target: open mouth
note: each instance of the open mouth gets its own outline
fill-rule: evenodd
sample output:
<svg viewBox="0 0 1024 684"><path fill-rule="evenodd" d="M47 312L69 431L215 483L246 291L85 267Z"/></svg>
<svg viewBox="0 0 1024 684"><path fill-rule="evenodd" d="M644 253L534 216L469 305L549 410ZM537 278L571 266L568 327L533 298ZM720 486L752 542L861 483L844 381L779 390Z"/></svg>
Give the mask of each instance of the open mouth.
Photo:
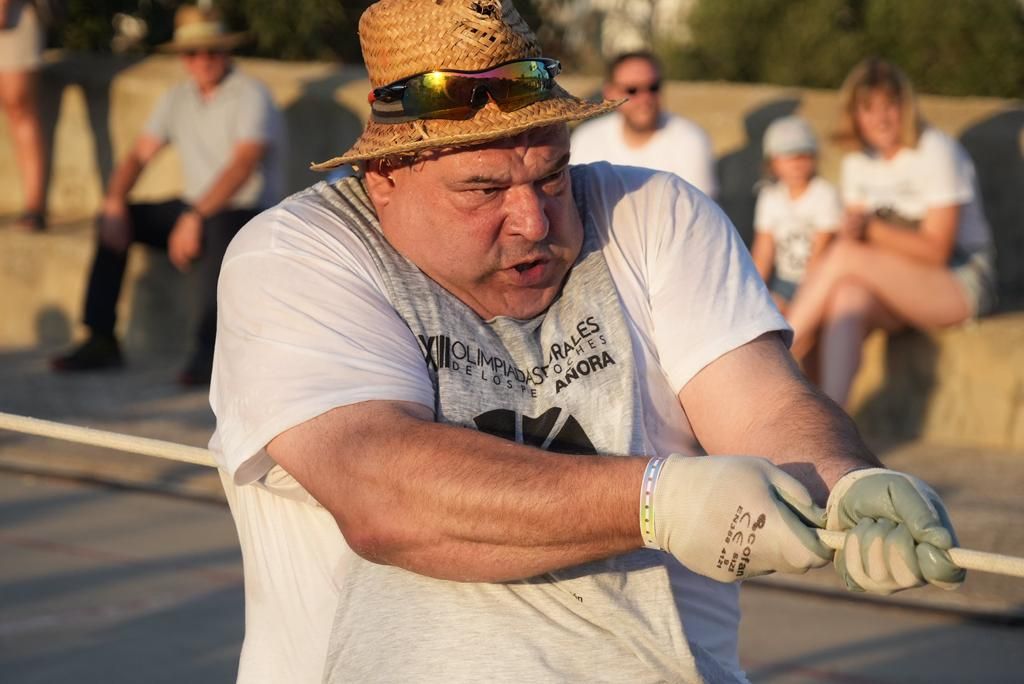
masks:
<svg viewBox="0 0 1024 684"><path fill-rule="evenodd" d="M510 273L514 283L519 286L530 287L536 286L541 283L545 282L549 276L549 271L550 259L540 258L519 263L509 267L507 272Z"/></svg>
<svg viewBox="0 0 1024 684"><path fill-rule="evenodd" d="M535 267L539 266L543 264L543 260L538 259L533 261L521 263L513 267L520 273L523 273Z"/></svg>

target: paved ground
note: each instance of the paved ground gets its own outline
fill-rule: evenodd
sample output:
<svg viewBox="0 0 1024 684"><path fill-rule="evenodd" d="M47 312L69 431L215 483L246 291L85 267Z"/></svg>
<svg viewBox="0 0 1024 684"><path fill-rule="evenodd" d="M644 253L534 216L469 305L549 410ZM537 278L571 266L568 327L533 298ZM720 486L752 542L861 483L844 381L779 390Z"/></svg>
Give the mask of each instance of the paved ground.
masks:
<svg viewBox="0 0 1024 684"><path fill-rule="evenodd" d="M754 684L802 684L825 683L850 684L900 684L919 683L940 684L1008 684L1024 682L1024 627L975 623L948 614L822 598L777 591L747 584L742 594L741 660Z"/></svg>
<svg viewBox="0 0 1024 684"><path fill-rule="evenodd" d="M149 493L9 473L0 475L0 556L6 560L0 565L0 680L6 684L180 682L211 684L233 681L243 625L240 559L231 518L223 505ZM835 682L856 684L1015 682L1024 668L1024 628L973 623L943 614L830 600L748 585L743 594L744 621L741 632L741 657L754 682Z"/></svg>
<svg viewBox="0 0 1024 684"><path fill-rule="evenodd" d="M169 682L212 683L233 682L243 628L241 565L233 523L225 506L153 494L137 493L21 475L0 474L0 637L0 680L8 684Z"/></svg>

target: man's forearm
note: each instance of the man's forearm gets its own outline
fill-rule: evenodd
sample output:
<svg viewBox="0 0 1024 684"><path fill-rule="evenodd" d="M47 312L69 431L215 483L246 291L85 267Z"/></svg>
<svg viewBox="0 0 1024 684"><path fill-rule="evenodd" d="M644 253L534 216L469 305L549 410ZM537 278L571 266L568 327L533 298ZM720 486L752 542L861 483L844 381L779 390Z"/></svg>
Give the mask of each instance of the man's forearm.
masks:
<svg viewBox="0 0 1024 684"><path fill-rule="evenodd" d="M877 458L864 443L852 419L837 405L805 381L802 387L795 387L765 415L766 425L775 425L777 430L763 430L760 440L765 446L761 454L801 481L819 504L824 504L831 488L842 475L855 468L881 465Z"/></svg>
<svg viewBox="0 0 1024 684"><path fill-rule="evenodd" d="M842 474L855 467L878 464L877 460L862 441L853 422L845 412L805 379L777 333L769 333L724 355L701 371L680 393L680 401L701 444L711 454L751 455L765 457L799 479L818 503L825 503L829 489Z"/></svg>
<svg viewBox="0 0 1024 684"><path fill-rule="evenodd" d="M258 160L242 159L234 159L217 178L207 192L192 205L193 210L197 211L203 218L209 217L223 210L233 197L249 178L258 164Z"/></svg>
<svg viewBox="0 0 1024 684"><path fill-rule="evenodd" d="M124 204L131 190L137 181L144 167L143 163L133 151L119 163L111 177L105 197L105 202L120 204Z"/></svg>
<svg viewBox="0 0 1024 684"><path fill-rule="evenodd" d="M461 581L495 581L521 579L552 570L630 551L641 546L638 516L640 482L647 459L562 455L531 448L479 432L430 422L429 410L422 417L380 401L337 409L278 436L268 447L270 454L332 512L350 545L363 557L430 576Z"/></svg>

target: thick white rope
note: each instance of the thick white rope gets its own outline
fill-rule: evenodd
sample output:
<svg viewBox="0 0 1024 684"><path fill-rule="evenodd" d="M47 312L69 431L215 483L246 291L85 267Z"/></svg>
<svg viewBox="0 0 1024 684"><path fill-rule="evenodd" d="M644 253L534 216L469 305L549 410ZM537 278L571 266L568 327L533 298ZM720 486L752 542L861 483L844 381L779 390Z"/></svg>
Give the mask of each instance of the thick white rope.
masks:
<svg viewBox="0 0 1024 684"><path fill-rule="evenodd" d="M210 450L165 441L128 435L0 412L0 428L18 432L107 448L205 466L217 467Z"/></svg>
<svg viewBox="0 0 1024 684"><path fill-rule="evenodd" d="M0 412L0 428L18 432L157 457L211 467L217 467L210 450L165 441L122 434ZM952 547L949 552L951 559L958 565L966 569L1024 578L1024 558ZM816 530L819 537L830 548L839 549L843 547L845 536L842 532Z"/></svg>
<svg viewBox="0 0 1024 684"><path fill-rule="evenodd" d="M955 564L965 569L1010 576L1024 578L1024 558L954 547L949 550L950 557ZM828 547L838 550L843 548L845 539L845 533L837 531L815 530L820 540Z"/></svg>

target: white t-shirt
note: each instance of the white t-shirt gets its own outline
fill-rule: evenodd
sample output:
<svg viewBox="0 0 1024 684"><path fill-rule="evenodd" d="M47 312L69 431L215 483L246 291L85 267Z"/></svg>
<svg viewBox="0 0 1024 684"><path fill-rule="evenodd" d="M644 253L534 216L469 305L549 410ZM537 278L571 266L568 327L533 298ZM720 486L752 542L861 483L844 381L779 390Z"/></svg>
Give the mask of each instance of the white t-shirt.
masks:
<svg viewBox="0 0 1024 684"><path fill-rule="evenodd" d="M990 246L991 232L983 211L973 163L961 145L939 130L929 127L922 134L916 147L902 149L891 159L885 159L871 152L856 152L845 155L841 167L841 193L844 204L871 212L881 209L890 209L907 219L922 220L929 209L954 205L961 205L956 244L969 251Z"/></svg>
<svg viewBox="0 0 1024 684"><path fill-rule="evenodd" d="M618 165L642 167L676 174L712 198L716 196L718 190L714 167L714 155L710 138L700 126L685 118L670 114L663 114L659 128L648 142L640 148L628 147L623 137L623 120L620 114L614 112L579 125L571 136L571 160L574 165L603 161Z"/></svg>
<svg viewBox="0 0 1024 684"><path fill-rule="evenodd" d="M795 199L791 197L788 189L782 182L776 182L761 188L757 200L754 225L757 232L772 234L775 250L774 275L783 280L797 283L802 279L811 251L814 235L819 232L833 232L837 230L842 212L837 191L832 184L816 175L801 195Z"/></svg>
<svg viewBox="0 0 1024 684"><path fill-rule="evenodd" d="M245 567L247 632L240 667L240 682L319 681L345 566L354 558L329 514L311 503L274 494L255 482L275 468L264 446L279 433L336 407L372 399L413 401L433 408L434 394L420 346L387 299L386 290L364 244L307 190L260 215L238 234L223 262L219 291L220 313L211 400L218 426L211 443L226 474L223 478L238 526ZM586 203L602 236L602 251L619 294L635 350L648 438L658 453L701 453L676 395L708 363L768 331L789 329L773 306L740 238L716 205L673 176L603 164L594 166ZM737 671L738 586L716 583L691 573L678 579L687 598L682 620L687 639Z"/></svg>
<svg viewBox="0 0 1024 684"><path fill-rule="evenodd" d="M181 160L183 183L182 198L187 202L196 202L210 189L232 160L237 144L246 142L261 143L266 146L265 153L244 183L233 194L228 204L233 208L265 209L280 200L285 191L285 168L288 152L287 128L283 117L265 85L258 80L232 68L209 99L204 98L194 80L190 79L174 86L162 96L145 126L145 133L175 146Z"/></svg>

